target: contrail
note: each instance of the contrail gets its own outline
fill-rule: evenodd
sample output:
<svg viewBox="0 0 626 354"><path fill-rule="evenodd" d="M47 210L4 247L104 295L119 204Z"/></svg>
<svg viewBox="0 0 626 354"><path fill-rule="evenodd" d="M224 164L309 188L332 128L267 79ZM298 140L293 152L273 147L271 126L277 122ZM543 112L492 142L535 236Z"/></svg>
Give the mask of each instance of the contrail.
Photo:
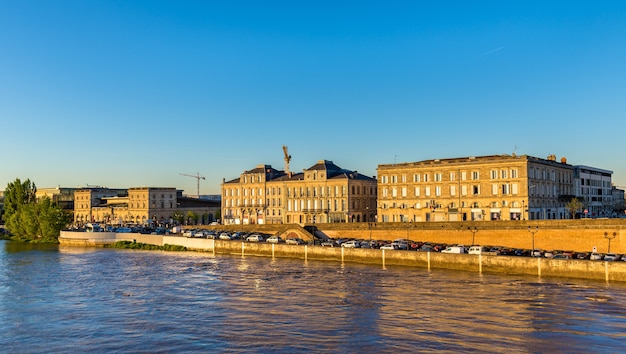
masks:
<svg viewBox="0 0 626 354"><path fill-rule="evenodd" d="M491 54L501 50L505 47L502 46L495 49L493 49L482 54L476 57L476 58L480 58Z"/></svg>

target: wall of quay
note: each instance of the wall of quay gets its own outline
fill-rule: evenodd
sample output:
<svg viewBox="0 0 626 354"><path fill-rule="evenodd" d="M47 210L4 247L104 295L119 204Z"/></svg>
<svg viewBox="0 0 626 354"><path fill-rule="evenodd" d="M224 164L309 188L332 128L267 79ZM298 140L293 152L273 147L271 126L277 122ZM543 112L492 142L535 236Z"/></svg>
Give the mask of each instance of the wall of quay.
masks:
<svg viewBox="0 0 626 354"><path fill-rule="evenodd" d="M559 260L540 258L459 254L446 254L435 252L423 252L371 249L358 249L304 245L295 245L260 243L180 237L182 236L165 236L119 233L88 233L63 231L59 240L61 245L85 247L100 247L120 241L131 241L159 245L167 244L184 246L193 251L244 256L257 256L277 258L292 258L340 262L351 262L389 266L405 266L432 269L446 269L482 273L498 273L502 274L565 277L598 280L609 282L626 282L626 262L621 261L613 262L582 260Z"/></svg>

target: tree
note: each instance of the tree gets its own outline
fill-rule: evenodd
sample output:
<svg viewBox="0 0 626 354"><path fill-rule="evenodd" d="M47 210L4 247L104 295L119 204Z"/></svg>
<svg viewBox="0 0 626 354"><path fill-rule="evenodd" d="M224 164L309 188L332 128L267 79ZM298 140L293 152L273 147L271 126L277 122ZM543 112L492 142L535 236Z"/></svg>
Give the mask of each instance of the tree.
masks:
<svg viewBox="0 0 626 354"><path fill-rule="evenodd" d="M572 198L566 205L566 209L568 210L570 214L572 219L574 219L577 212L581 210L583 207L583 203L577 198Z"/></svg>
<svg viewBox="0 0 626 354"><path fill-rule="evenodd" d="M6 227L15 238L30 240L36 239L45 242L56 242L61 230L71 222L71 215L60 208L51 201L47 196L38 201L36 198L36 188L34 183L27 179L24 183L17 179L13 183L9 183L5 191Z"/></svg>

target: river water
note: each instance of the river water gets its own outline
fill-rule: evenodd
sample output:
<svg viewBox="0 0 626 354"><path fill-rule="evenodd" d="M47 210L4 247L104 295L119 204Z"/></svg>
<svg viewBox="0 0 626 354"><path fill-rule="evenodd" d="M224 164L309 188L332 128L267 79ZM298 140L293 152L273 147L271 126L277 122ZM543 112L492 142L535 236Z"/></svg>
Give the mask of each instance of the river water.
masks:
<svg viewBox="0 0 626 354"><path fill-rule="evenodd" d="M278 353L321 352L325 353L480 352L626 352L626 284L565 279L481 274L425 269L254 257L215 255L208 253L141 251L26 245L0 240L0 353L123 352Z"/></svg>

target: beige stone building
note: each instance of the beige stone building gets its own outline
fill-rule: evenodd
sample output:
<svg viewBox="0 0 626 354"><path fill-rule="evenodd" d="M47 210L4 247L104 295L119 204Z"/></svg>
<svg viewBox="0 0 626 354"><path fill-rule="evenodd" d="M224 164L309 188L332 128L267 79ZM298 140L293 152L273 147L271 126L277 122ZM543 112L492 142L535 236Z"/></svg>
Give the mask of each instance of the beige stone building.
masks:
<svg viewBox="0 0 626 354"><path fill-rule="evenodd" d="M522 155L496 155L486 156L427 160L418 162L378 165L378 221L391 222L461 221L470 220L510 220L559 219L570 218L565 206L574 197L573 186L573 168L564 158L558 163L554 154L545 159Z"/></svg>
<svg viewBox="0 0 626 354"><path fill-rule="evenodd" d="M377 190L376 179L337 166L332 161L320 160L314 165L300 173L287 173L275 169L268 165L259 165L253 169L242 173L239 178L222 182L222 215L224 224L297 223L301 224L314 223L353 222L375 221Z"/></svg>
<svg viewBox="0 0 626 354"><path fill-rule="evenodd" d="M182 197L182 192L170 187L135 187L127 189L89 188L77 190L74 194L74 220L76 224L82 224L90 222L96 222L115 225L130 224L140 225L153 223L160 224L170 224L176 219L178 214L185 219L185 224L206 224L214 220L219 208L219 202ZM188 215L194 215L193 219Z"/></svg>

